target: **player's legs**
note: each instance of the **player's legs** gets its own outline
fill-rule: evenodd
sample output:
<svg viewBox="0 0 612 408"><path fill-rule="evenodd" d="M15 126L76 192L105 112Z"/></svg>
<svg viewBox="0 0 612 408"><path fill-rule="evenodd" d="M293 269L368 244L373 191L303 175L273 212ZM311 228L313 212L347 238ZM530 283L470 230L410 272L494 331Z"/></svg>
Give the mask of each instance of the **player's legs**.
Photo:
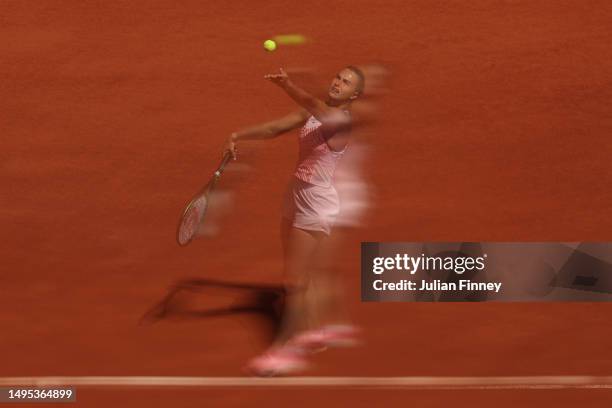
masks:
<svg viewBox="0 0 612 408"><path fill-rule="evenodd" d="M283 317L279 333L272 346L266 353L252 360L248 366L250 371L260 375L282 375L302 370L306 365L305 355L314 349L302 339L314 332L314 337L319 337L320 319L326 322L336 322L342 320L340 311L343 306L338 298L341 292L330 265L331 253L333 249L329 238L330 226L329 217L337 206L335 191L327 192L310 185L291 184L286 196L284 215L281 222L281 235L283 251L286 295Z"/></svg>
<svg viewBox="0 0 612 408"><path fill-rule="evenodd" d="M307 350L289 341L298 333L310 329L312 313L309 309L309 304L306 299L306 295L311 282L309 270L312 264L312 258L316 251L320 238L319 234L297 228L292 226L292 221L283 218L281 225L281 234L283 246L286 294L284 311L279 333L271 348L263 354L250 361L246 368L251 372L258 375L284 375L304 370L307 365L305 357Z"/></svg>
<svg viewBox="0 0 612 408"><path fill-rule="evenodd" d="M281 330L275 342L277 345L285 342L298 332L306 330L313 326L315 317L312 302L308 300L311 291L312 277L310 272L319 246L325 234L315 231L309 231L294 227L291 220L283 218L281 224L281 235L283 247L285 283L287 294Z"/></svg>
<svg viewBox="0 0 612 408"><path fill-rule="evenodd" d="M322 237L313 257L313 263L310 269L310 285L307 292L306 299L308 303L308 308L316 319L316 326L326 326L332 324L346 324L348 321L348 315L344 298L343 282L335 265L334 258L338 245L339 238L335 232L333 236L326 236Z"/></svg>

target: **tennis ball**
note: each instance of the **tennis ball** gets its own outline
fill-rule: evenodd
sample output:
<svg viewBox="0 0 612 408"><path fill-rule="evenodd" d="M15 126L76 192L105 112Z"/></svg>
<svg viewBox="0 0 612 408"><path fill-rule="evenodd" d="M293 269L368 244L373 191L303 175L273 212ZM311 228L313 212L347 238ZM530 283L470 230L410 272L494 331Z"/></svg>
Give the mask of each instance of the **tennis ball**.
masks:
<svg viewBox="0 0 612 408"><path fill-rule="evenodd" d="M275 50L277 46L276 42L272 40L266 40L263 45L264 49L267 51L271 52Z"/></svg>

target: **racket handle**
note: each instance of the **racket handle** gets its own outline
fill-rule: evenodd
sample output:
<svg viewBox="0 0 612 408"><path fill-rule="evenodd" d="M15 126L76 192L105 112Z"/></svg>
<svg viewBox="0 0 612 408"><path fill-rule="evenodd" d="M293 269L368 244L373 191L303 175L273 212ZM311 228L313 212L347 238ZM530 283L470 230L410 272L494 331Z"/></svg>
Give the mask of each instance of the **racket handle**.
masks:
<svg viewBox="0 0 612 408"><path fill-rule="evenodd" d="M225 167L230 160L231 160L232 156L230 152L226 152L221 162L221 163L217 169L214 173L215 178L219 178L223 172Z"/></svg>

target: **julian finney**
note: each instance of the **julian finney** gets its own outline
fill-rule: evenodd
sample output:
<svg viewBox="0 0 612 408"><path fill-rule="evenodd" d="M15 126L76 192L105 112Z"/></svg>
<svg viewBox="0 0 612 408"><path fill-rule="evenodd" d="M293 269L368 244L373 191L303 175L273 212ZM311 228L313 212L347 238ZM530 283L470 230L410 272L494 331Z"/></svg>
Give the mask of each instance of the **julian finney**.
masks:
<svg viewBox="0 0 612 408"><path fill-rule="evenodd" d="M414 281L402 280L398 282L384 282L381 280L375 280L373 283L373 288L378 291L383 290L407 290L412 291L416 290L421 291L455 291L459 290L480 291L494 291L497 293L501 290L502 284L501 282L473 282L469 280L459 280L459 282L443 282L440 280L426 281L428 280L421 280L420 288Z"/></svg>

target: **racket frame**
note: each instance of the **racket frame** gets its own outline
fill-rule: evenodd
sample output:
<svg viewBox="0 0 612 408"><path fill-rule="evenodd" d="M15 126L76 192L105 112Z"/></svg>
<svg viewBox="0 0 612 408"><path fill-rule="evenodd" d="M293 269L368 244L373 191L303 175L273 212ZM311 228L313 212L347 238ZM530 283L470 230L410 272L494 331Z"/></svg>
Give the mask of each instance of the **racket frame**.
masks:
<svg viewBox="0 0 612 408"><path fill-rule="evenodd" d="M214 172L211 179L207 182L205 186L196 193L185 207L181 215L177 229L176 235L176 239L179 246L186 246L192 241L200 227L205 217L209 202L208 197L216 185L224 171L227 164L228 164L232 157L231 152L226 152L223 157L222 161ZM203 195L206 199L204 208L197 223L197 227L191 237L186 242L182 243L179 238L182 226L186 216L193 206L196 201L202 197Z"/></svg>

